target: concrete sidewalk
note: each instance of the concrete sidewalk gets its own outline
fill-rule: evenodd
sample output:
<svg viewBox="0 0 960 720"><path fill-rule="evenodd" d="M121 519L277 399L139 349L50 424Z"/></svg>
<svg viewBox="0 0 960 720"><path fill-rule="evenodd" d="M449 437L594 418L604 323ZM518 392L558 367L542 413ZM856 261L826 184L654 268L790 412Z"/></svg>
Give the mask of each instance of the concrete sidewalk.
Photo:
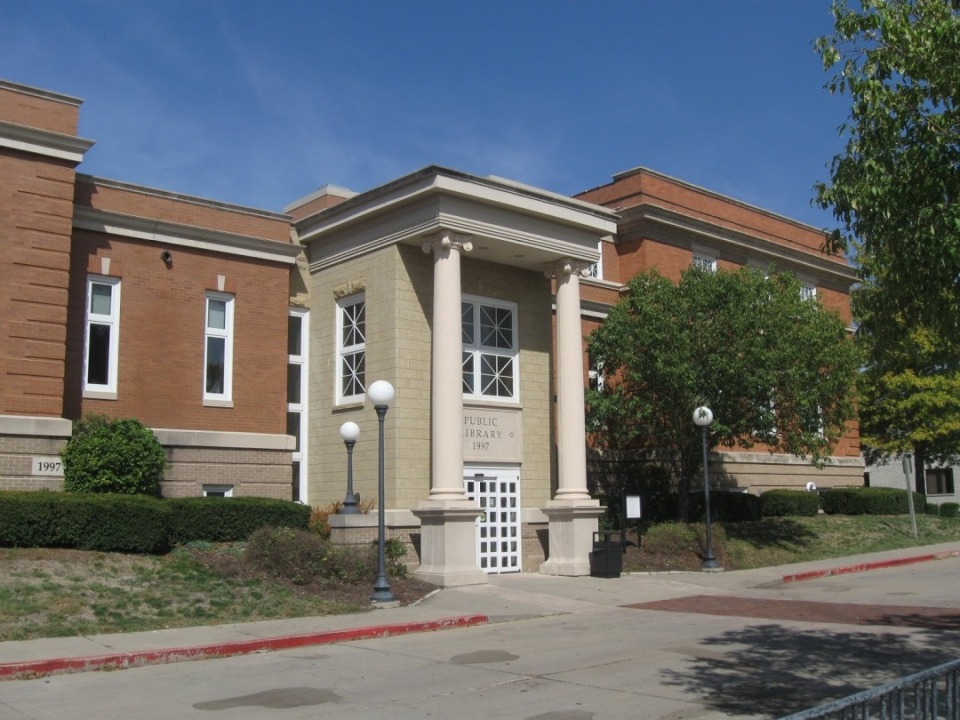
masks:
<svg viewBox="0 0 960 720"><path fill-rule="evenodd" d="M726 595L767 589L833 575L867 571L960 556L960 542L746 571L631 574L614 580L588 577L566 578L528 573L491 576L487 585L439 589L415 605L347 615L326 616L84 637L54 638L0 643L0 679L35 677L55 673L129 667L244 654L502 622L570 613L589 613L636 603L668 600L695 595Z"/></svg>

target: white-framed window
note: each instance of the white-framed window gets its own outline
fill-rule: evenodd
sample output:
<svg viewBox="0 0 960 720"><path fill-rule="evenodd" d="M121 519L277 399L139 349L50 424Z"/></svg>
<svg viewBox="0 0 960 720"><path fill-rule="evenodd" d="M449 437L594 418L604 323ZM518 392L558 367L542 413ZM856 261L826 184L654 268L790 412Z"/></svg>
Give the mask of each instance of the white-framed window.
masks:
<svg viewBox="0 0 960 720"><path fill-rule="evenodd" d="M234 314L234 296L222 293L207 292L205 300L204 384L203 400L207 401L220 402L230 402L232 398L233 332Z"/></svg>
<svg viewBox="0 0 960 720"><path fill-rule="evenodd" d="M482 298L464 297L461 304L462 315L463 367L463 392L465 397L479 399L519 400L519 383L517 317L517 306L513 303Z"/></svg>
<svg viewBox="0 0 960 720"><path fill-rule="evenodd" d="M365 294L361 292L338 300L337 305L337 403L344 403L362 400L365 392L365 338L366 334L365 321Z"/></svg>
<svg viewBox="0 0 960 720"><path fill-rule="evenodd" d="M708 272L717 272L717 261L716 257L701 251L694 251L692 259L692 266L699 268Z"/></svg>
<svg viewBox="0 0 960 720"><path fill-rule="evenodd" d="M84 345L84 377L83 388L84 392L116 394L119 357L119 327L121 282L119 278L92 275L88 277Z"/></svg>
<svg viewBox="0 0 960 720"><path fill-rule="evenodd" d="M600 254L600 258L597 263L594 263L589 266L583 274L586 277L591 277L599 279L603 279L603 241L598 241L597 249Z"/></svg>
<svg viewBox="0 0 960 720"><path fill-rule="evenodd" d="M817 292L816 286L812 283L802 282L800 290L800 295L802 300L812 300L816 298Z"/></svg>
<svg viewBox="0 0 960 720"><path fill-rule="evenodd" d="M233 497L234 493L234 485L213 485L204 484L202 487L203 497Z"/></svg>
<svg viewBox="0 0 960 720"><path fill-rule="evenodd" d="M307 397L308 327L309 311L295 308L290 308L288 318L287 410L287 434L296 437L296 445L292 457L292 487L291 494L294 501L306 502L307 496L307 454L306 437Z"/></svg>
<svg viewBox="0 0 960 720"><path fill-rule="evenodd" d="M602 392L605 384L604 364L589 357L588 380L590 389L595 391Z"/></svg>

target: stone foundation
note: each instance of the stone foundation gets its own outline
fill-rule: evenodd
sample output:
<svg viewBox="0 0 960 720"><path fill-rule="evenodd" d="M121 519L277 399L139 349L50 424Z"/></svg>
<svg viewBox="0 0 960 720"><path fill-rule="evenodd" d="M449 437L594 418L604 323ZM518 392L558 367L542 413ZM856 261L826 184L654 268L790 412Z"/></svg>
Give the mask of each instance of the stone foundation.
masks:
<svg viewBox="0 0 960 720"><path fill-rule="evenodd" d="M168 464L161 486L163 497L202 497L205 488L235 496L254 496L288 500L293 499L292 469L292 454L295 442L294 438L284 435L157 429L152 430L166 450Z"/></svg>
<svg viewBox="0 0 960 720"><path fill-rule="evenodd" d="M0 490L61 490L63 483L62 467L58 471L54 465L59 461L59 454L63 449L72 433L72 423L68 420L54 418L0 415Z"/></svg>

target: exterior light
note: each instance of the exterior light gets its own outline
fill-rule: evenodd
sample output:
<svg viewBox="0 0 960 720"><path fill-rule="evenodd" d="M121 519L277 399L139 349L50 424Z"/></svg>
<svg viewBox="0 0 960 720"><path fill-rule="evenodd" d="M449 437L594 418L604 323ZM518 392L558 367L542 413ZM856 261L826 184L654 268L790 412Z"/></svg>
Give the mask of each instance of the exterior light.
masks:
<svg viewBox="0 0 960 720"><path fill-rule="evenodd" d="M383 407L384 409L389 408L395 396L395 391L393 386L387 381L379 380L372 383L367 390L367 396L375 408Z"/></svg>
<svg viewBox="0 0 960 720"><path fill-rule="evenodd" d="M347 489L341 512L343 514L358 514L359 512L357 505L358 499L357 495L353 492L353 450L360 433L359 426L353 422L344 422L340 428L340 435L343 440L347 450L348 461L347 470Z"/></svg>
<svg viewBox="0 0 960 720"><path fill-rule="evenodd" d="M712 534L710 504L710 493L708 459L708 443L707 439L708 429L714 420L713 412L706 405L695 408L693 415L693 420L696 425L701 428L704 477L704 491L706 538L706 545L702 567L705 571L721 569L714 556L712 542Z"/></svg>
<svg viewBox="0 0 960 720"><path fill-rule="evenodd" d="M378 417L379 433L378 496L378 571L371 600L375 603L389 603L397 600L391 592L385 569L385 490L384 467L384 422L386 413L395 396L394 387L387 381L379 380L372 383L367 390L367 397L373 404Z"/></svg>

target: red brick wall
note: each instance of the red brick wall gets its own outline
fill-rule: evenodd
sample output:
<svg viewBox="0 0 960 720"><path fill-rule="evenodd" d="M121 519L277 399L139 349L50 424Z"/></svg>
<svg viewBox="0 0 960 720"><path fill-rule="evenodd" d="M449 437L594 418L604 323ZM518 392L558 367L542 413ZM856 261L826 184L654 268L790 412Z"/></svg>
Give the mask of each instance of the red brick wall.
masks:
<svg viewBox="0 0 960 720"><path fill-rule="evenodd" d="M51 93L38 92L28 88L0 87L0 118L7 122L67 135L76 135L77 130L80 101Z"/></svg>
<svg viewBox="0 0 960 720"><path fill-rule="evenodd" d="M289 265L120 238L87 231L75 231L71 274L68 352L65 413L71 419L87 413L102 413L116 417L134 417L153 427L285 434L286 416L287 312ZM110 258L110 275L121 278L118 391L116 400L82 398L83 335L87 273L101 274L101 258ZM217 275L226 276L225 292L234 294L233 408L203 406L203 357L206 290L217 291ZM174 256L170 268L160 258L164 249Z"/></svg>
<svg viewBox="0 0 960 720"><path fill-rule="evenodd" d="M815 253L843 265L847 263L842 256L827 256L820 251L825 239L824 233L788 219L658 174L643 169L611 183L582 193L576 198L616 209L625 209L643 204L654 205L728 229L756 236L782 245Z"/></svg>
<svg viewBox="0 0 960 720"><path fill-rule="evenodd" d="M100 182L89 176L79 175L77 185L76 202L78 206L101 210L256 237L290 244L290 222L282 216L224 205L159 191L139 191L135 188L113 186L107 182Z"/></svg>
<svg viewBox="0 0 960 720"><path fill-rule="evenodd" d="M4 339L0 352L0 414L60 417L61 413L66 329L66 311L74 171L70 163L0 148L0 338Z"/></svg>

